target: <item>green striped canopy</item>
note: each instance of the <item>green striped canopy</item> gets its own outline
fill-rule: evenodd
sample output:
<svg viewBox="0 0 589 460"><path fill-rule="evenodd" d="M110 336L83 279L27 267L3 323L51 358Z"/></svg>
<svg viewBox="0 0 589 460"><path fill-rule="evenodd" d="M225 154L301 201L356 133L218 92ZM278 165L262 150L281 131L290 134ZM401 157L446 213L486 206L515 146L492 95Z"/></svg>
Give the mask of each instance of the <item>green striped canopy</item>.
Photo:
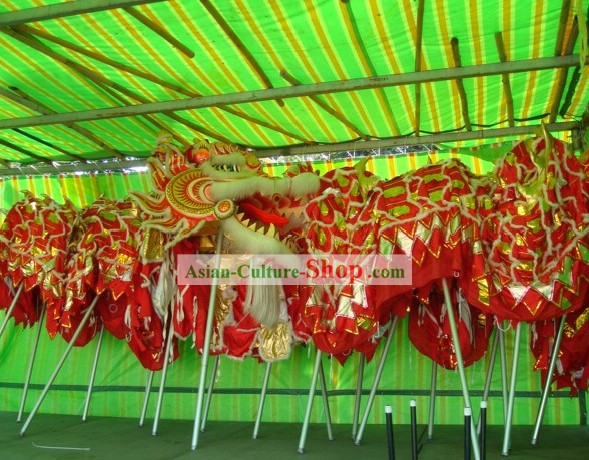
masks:
<svg viewBox="0 0 589 460"><path fill-rule="evenodd" d="M0 167L44 161L74 161L147 156L160 129L170 130L180 144L190 144L195 137L237 143L258 150L261 155L301 152L385 146L404 142L461 146L528 136L542 119L569 140L571 128L584 128L581 118L586 113L589 91L583 56L587 39L587 0L266 0L82 0L67 2L51 0L3 0L0 4Z"/></svg>

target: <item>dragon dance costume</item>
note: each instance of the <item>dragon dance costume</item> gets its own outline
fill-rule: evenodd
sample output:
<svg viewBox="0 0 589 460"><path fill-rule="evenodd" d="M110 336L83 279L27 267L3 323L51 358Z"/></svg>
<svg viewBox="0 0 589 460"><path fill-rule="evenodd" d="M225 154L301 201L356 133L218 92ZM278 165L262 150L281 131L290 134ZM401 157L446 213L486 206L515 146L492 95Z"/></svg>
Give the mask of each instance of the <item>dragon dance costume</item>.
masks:
<svg viewBox="0 0 589 460"><path fill-rule="evenodd" d="M149 369L160 369L164 360L177 358L176 340L192 337L197 351L202 350L211 287L176 285L173 269L178 254L211 251L210 237L222 230L228 237L230 250L260 248L294 254L379 255L403 255L411 258L412 284L379 286L367 284L282 286L272 322L256 312L245 285L220 285L216 293L212 353L241 358L251 356L268 361L287 358L293 344L313 341L320 350L333 355L343 363L354 349L370 358L393 317L409 316L409 337L418 350L446 368L455 368L456 362L446 310L452 308L458 321L459 339L466 366L483 357L493 325L503 320L534 323L532 348L539 369L545 368L554 334L554 321L565 313L569 315L558 368L558 385L586 388L589 346L586 308L589 218L586 168L560 140L540 138L517 143L488 176L476 176L457 160L442 161L385 181L368 173L362 165L334 170L320 177L307 165L299 165L280 178L270 178L261 171L261 164L253 155L234 146L201 142L182 152L164 134L150 161L154 190L149 194L133 192L133 200L113 201L101 199L84 210L27 195L8 212L0 233L0 275L9 281L0 288L8 299L22 282L25 289L13 314L17 323L32 324L40 317L34 301L39 298L47 312L47 328L51 336L61 334L67 341L93 297L100 296L99 306L75 345L85 345L102 325L117 338L125 339L142 364ZM172 356L164 357L162 352L170 321L175 344ZM452 304L447 306L441 293L440 280L451 278ZM315 184L304 189L301 183Z"/></svg>

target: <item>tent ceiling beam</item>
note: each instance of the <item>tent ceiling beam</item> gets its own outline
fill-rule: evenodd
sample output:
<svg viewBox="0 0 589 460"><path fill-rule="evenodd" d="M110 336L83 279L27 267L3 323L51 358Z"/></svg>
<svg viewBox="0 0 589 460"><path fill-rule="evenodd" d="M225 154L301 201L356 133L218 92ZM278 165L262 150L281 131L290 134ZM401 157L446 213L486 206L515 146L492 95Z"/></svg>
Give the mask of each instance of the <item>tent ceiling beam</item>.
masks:
<svg viewBox="0 0 589 460"><path fill-rule="evenodd" d="M193 98L203 96L195 92L164 80L156 76L121 63L95 52L32 27L24 25L11 28L22 35L30 35L39 37L52 42L62 47L103 63L117 69L140 77L183 95ZM291 138L306 143L311 143L311 141L280 127L256 118L230 107L218 106L217 108L247 121L280 133Z"/></svg>
<svg viewBox="0 0 589 460"><path fill-rule="evenodd" d="M368 140L369 136L364 133L357 127L347 119L339 112L325 102L318 96L309 96L310 99L320 107L347 127L352 131L359 135L363 140ZM280 72L280 76L293 86L300 86L302 83L294 77L285 70L283 68Z"/></svg>
<svg viewBox="0 0 589 460"><path fill-rule="evenodd" d="M540 132L542 128L540 124L523 126L503 128L496 128L462 132L441 133L416 137L403 137L366 141L357 141L335 144L308 146L298 146L270 149L261 149L253 151L257 157L262 158L298 155L302 155L351 150L365 150L392 147L419 145L427 145L448 142L485 139L533 134ZM546 129L550 132L570 131L579 127L579 122L561 122L557 123L546 124Z"/></svg>
<svg viewBox="0 0 589 460"><path fill-rule="evenodd" d="M37 143L43 145L64 155L71 160L75 161L86 162L87 160L62 148L47 141L39 137L29 133L23 130L18 128L14 128L13 131L20 135Z"/></svg>
<svg viewBox="0 0 589 460"><path fill-rule="evenodd" d="M123 10L140 22L162 38L190 59L194 58L195 54L193 51L177 39L162 27L154 22L143 14L131 7L127 7Z"/></svg>
<svg viewBox="0 0 589 460"><path fill-rule="evenodd" d="M415 63L414 69L416 73L421 71L422 48L423 30L423 21L425 6L425 0L419 0L417 12L416 40ZM415 96L415 113L414 130L415 136L419 136L420 132L421 104L421 87L420 83L416 83L414 88Z"/></svg>
<svg viewBox="0 0 589 460"><path fill-rule="evenodd" d="M50 161L45 158L39 156L30 151L3 139L0 139L0 145L4 146L17 152L21 153L21 154L39 161L48 165L52 165L51 161Z"/></svg>
<svg viewBox="0 0 589 460"><path fill-rule="evenodd" d="M17 31L16 29L8 28L1 31L11 36L27 46L32 48L54 60L58 61L65 67L98 85L103 84L108 84L109 80L97 72L77 63L70 58L68 58L52 50L39 40L33 36L26 33ZM120 152L112 150L110 153L114 154L116 158L122 159L125 156ZM64 122L63 125L71 125L73 122ZM41 115L44 116L54 116L55 112L53 114Z"/></svg>
<svg viewBox="0 0 589 460"><path fill-rule="evenodd" d="M378 73L373 62L359 31L358 22L355 17L353 10L349 2L345 2L341 13L348 18L345 20L347 33L355 44L356 52L360 67L365 75L369 77L375 77ZM379 86L374 88L375 99L379 102L375 110L379 110L387 124L388 128L393 136L402 135L395 113L385 92L383 87ZM358 107L363 104L357 102Z"/></svg>
<svg viewBox="0 0 589 460"><path fill-rule="evenodd" d="M282 98L300 97L321 94L407 85L411 84L496 75L501 74L562 68L578 65L579 57L575 55L569 56L558 56L480 65L458 67L356 79L250 91L193 98L181 100L145 103L126 107L114 107L48 115L0 120L0 129L57 124L64 123L96 120L181 110L195 109L230 104L240 104L272 100Z"/></svg>
<svg viewBox="0 0 589 460"><path fill-rule="evenodd" d="M156 131L170 131L170 127L163 124L157 120L155 115L149 115L145 114L139 116L140 122L146 126L148 130L153 131L155 136ZM108 86L101 83L97 85L106 93L111 97L119 101L124 105L129 105L129 100ZM187 140L178 135L177 136L184 145L187 141Z"/></svg>
<svg viewBox="0 0 589 460"><path fill-rule="evenodd" d="M94 51L88 49L33 27L26 25L12 27L13 29L22 34L28 34L42 38L64 48L87 57L124 72L129 73L167 88L193 98L195 94L179 86L166 81L154 75L119 62Z"/></svg>
<svg viewBox="0 0 589 460"><path fill-rule="evenodd" d="M18 88L14 87L10 87L9 90L0 87L0 94L16 103L42 114L52 114L57 112L28 95ZM102 149L108 152L116 158L123 159L123 155L118 151L107 144L89 130L78 125L73 124L66 124L65 126L83 136Z"/></svg>
<svg viewBox="0 0 589 460"><path fill-rule="evenodd" d="M50 49L36 38L25 33L18 32L13 29L7 29L4 32L12 36L26 45L59 62L64 66L86 78L95 84L103 87L108 87L141 104L149 103L148 99L129 89L105 77L101 74L85 66ZM190 129L226 142L229 141L219 134L198 125L192 122L187 121L178 115L170 111L162 112L171 118L185 125ZM128 105L126 101L123 104Z"/></svg>
<svg viewBox="0 0 589 460"><path fill-rule="evenodd" d="M145 167L147 164L145 159L138 159L134 160L124 159L125 160L91 161L84 163L62 163L56 162L43 164L29 165L18 167L12 167L4 160L0 160L0 164L5 165L5 168L0 168L0 176L46 175L70 173L108 172L113 171L126 170L136 167Z"/></svg>
<svg viewBox="0 0 589 460"><path fill-rule="evenodd" d="M25 9L4 13L0 13L0 27L4 27L65 17L119 8L123 8L137 5L161 2L167 0L101 0L83 1L79 0Z"/></svg>
<svg viewBox="0 0 589 460"><path fill-rule="evenodd" d="M514 107L510 81L509 74L507 73L502 73L501 75L504 94L504 98L507 111L508 121L509 126L511 127L515 126ZM501 62L504 63L508 61L504 44L502 32L495 32L495 40L498 53Z"/></svg>
<svg viewBox="0 0 589 460"><path fill-rule="evenodd" d="M253 71L267 89L274 88L269 78L264 71L261 66L243 42L219 12L209 0L200 0L201 3L229 39L235 46L239 52L249 64ZM284 101L277 99L276 101L280 107L284 107Z"/></svg>
<svg viewBox="0 0 589 460"><path fill-rule="evenodd" d="M262 158L348 151L360 151L400 146L423 145L429 145L446 142L474 139L482 139L509 136L520 136L530 134L535 134L542 129L540 125L525 126L438 134L407 138L389 138L376 141L357 141L345 143L310 146L299 146L290 148L257 150L253 152L257 157ZM32 165L0 169L0 176L37 175L63 173L109 171L126 169L147 166L146 159L125 159L120 161L112 160L83 163L70 163L64 164L54 163L49 165ZM551 132L580 130L581 126L578 122L560 122L546 125L546 129Z"/></svg>

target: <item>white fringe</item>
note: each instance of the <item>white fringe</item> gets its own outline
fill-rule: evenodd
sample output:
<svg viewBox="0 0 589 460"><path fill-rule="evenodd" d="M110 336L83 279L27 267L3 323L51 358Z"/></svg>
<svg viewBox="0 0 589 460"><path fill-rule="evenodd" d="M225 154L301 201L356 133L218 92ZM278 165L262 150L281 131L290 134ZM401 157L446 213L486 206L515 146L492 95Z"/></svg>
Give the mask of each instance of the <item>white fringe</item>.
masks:
<svg viewBox="0 0 589 460"><path fill-rule="evenodd" d="M254 279L247 285L246 297L244 303L245 311L250 313L259 323L269 328L276 327L281 317L281 300L282 286L275 284L264 284L264 280Z"/></svg>

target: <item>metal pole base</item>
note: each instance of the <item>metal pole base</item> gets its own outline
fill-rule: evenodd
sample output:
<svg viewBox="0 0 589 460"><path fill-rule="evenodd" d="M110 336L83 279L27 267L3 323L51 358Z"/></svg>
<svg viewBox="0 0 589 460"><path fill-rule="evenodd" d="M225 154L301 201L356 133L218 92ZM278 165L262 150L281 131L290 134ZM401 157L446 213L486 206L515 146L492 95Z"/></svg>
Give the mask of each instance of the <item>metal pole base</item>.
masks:
<svg viewBox="0 0 589 460"><path fill-rule="evenodd" d="M200 430L201 432L205 432L206 424L207 420L210 409L215 380L220 359L220 355L216 355L213 364L209 384L207 391L206 400L204 408Z"/></svg>
<svg viewBox="0 0 589 460"><path fill-rule="evenodd" d="M324 369L322 362L321 363L319 373L322 394L324 403L324 407L326 419L328 438L330 441L334 440L331 418L330 410L327 391L326 381Z"/></svg>
<svg viewBox="0 0 589 460"><path fill-rule="evenodd" d="M45 309L42 309L38 323L38 327L36 331L33 346L30 357L27 371L23 388L23 392L18 414L17 417L17 423L21 422L24 411L26 405L26 401L28 393L28 389L32 375L33 368L41 333L43 328L43 324L45 315Z"/></svg>
<svg viewBox="0 0 589 460"><path fill-rule="evenodd" d="M50 388L57 376L75 343L83 328L87 322L100 296L96 296L84 315L79 325L67 346L58 363L54 371L50 377L35 405L24 424L20 432L20 436L24 436L29 425L39 409Z"/></svg>
<svg viewBox="0 0 589 460"><path fill-rule="evenodd" d="M533 446L537 443L542 422L545 411L547 399L551 384L553 374L556 364L560 348L567 315L566 314L562 316L556 338L553 347L546 379L542 393L541 400L536 420L531 443Z"/></svg>
<svg viewBox="0 0 589 460"><path fill-rule="evenodd" d="M358 373L357 378L356 395L354 409L352 428L352 440L355 440L357 435L358 429L359 418L361 402L362 391L363 377L365 361L365 356L363 353L359 353L360 358L359 359Z"/></svg>
<svg viewBox="0 0 589 460"><path fill-rule="evenodd" d="M208 307L206 324L205 329L205 334L201 359L201 367L199 379L199 383L197 397L197 402L191 444L191 450L196 450L198 443L201 423L205 389L208 360L211 342L217 289L219 281L215 276L212 281ZM221 232L217 235L216 248L216 255L214 265L217 270L220 268L220 257L222 249L223 239L223 233Z"/></svg>
<svg viewBox="0 0 589 460"><path fill-rule="evenodd" d="M82 422L86 422L89 410L89 407L93 388L96 374L97 366L101 349L101 345L104 331L104 325L100 331L96 347L96 350L90 377L88 387L82 418Z"/></svg>
<svg viewBox="0 0 589 460"><path fill-rule="evenodd" d="M435 400L436 396L437 376L437 369L438 367L436 362L432 360L431 382L430 399L429 411L428 426L427 439L432 441L433 437L433 431L435 412Z"/></svg>
<svg viewBox="0 0 589 460"><path fill-rule="evenodd" d="M165 383L167 374L167 370L170 357L170 351L173 338L174 334L174 324L172 316L172 313L170 313L170 323L168 327L168 335L166 343L163 367L161 377L157 403L154 418L152 430L152 435L156 437L157 432L163 399L165 387Z"/></svg>
<svg viewBox="0 0 589 460"><path fill-rule="evenodd" d="M149 402L152 385L155 372L150 370L147 380L146 384L145 395L142 409L139 422L139 427L143 427Z"/></svg>
<svg viewBox="0 0 589 460"><path fill-rule="evenodd" d="M312 411L313 401L315 394L319 372L321 366L322 352L319 350L317 350L316 358L313 372L309 391L307 404L306 411L301 434L298 449L298 453L304 453L304 449L309 425Z"/></svg>
<svg viewBox="0 0 589 460"><path fill-rule="evenodd" d="M442 286L450 325L452 334L452 339L455 351L458 371L460 378L465 407L470 409L472 407L467 382L459 339L458 335L456 322L454 314L452 301L448 285L446 279L442 279ZM472 448L475 460L480 460L480 454L476 429L472 417L470 417L470 435Z"/></svg>
<svg viewBox="0 0 589 460"><path fill-rule="evenodd" d="M262 416L263 412L268 383L272 366L271 362L266 363L266 369L263 382L262 387L256 420L255 422L253 434L253 439L257 439L259 431Z"/></svg>
<svg viewBox="0 0 589 460"><path fill-rule="evenodd" d="M521 335L521 322L516 325L512 369L508 398L507 415L503 444L501 454L503 456L508 456L509 454L511 430L512 426L512 420L514 407L515 393L517 377L517 373L519 350Z"/></svg>
<svg viewBox="0 0 589 460"><path fill-rule="evenodd" d="M399 318L395 316L392 321L387 339L381 356L370 392L366 407L365 408L363 416L355 442L356 446L360 444L368 419L380 380L388 354L397 323Z"/></svg>

